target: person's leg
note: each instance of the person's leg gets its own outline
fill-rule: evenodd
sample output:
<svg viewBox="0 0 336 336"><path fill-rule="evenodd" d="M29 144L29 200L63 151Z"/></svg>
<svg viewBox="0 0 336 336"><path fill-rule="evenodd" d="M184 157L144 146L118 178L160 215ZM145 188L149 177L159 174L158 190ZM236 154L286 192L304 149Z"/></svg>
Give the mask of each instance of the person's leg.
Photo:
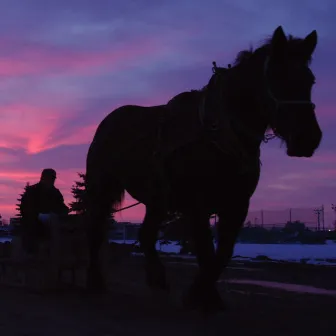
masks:
<svg viewBox="0 0 336 336"><path fill-rule="evenodd" d="M28 255L30 256L35 255L38 251L38 236L36 232L37 230L37 224L29 221L22 223L21 235L23 252Z"/></svg>
<svg viewBox="0 0 336 336"><path fill-rule="evenodd" d="M48 272L49 286L58 286L60 278L62 266L61 249L61 226L62 224L58 216L54 214L43 214L42 218L43 222L42 227L43 225L43 243L48 246L48 257L49 261L48 268Z"/></svg>

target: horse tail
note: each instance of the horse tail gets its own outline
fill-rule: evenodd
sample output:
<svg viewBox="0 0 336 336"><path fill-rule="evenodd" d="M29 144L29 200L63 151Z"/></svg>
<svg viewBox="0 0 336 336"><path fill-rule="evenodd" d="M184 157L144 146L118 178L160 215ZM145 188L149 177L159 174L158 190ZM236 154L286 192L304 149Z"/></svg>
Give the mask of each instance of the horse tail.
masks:
<svg viewBox="0 0 336 336"><path fill-rule="evenodd" d="M125 197L125 190L121 183L117 181L110 181L109 184L111 192L110 198L111 202L111 209L113 213L118 211L120 209Z"/></svg>
<svg viewBox="0 0 336 336"><path fill-rule="evenodd" d="M89 265L87 283L88 288L97 289L105 287L107 261L106 261L109 225L108 219L112 213L116 211L121 205L124 199L125 193L125 188L121 179L118 175L118 169L111 160L109 154L111 150L109 147L109 142L102 138L101 134L97 131L95 138L91 144L87 155L86 166L86 183L85 194L86 210L85 223L87 231L88 246L90 263Z"/></svg>
<svg viewBox="0 0 336 336"><path fill-rule="evenodd" d="M102 156L98 155L96 150L91 145L87 156L86 175L86 185L88 200L90 202L98 200L102 203L106 204L108 202L111 211L115 212L119 210L124 200L125 196L125 189L120 179L116 177L110 165L102 160Z"/></svg>

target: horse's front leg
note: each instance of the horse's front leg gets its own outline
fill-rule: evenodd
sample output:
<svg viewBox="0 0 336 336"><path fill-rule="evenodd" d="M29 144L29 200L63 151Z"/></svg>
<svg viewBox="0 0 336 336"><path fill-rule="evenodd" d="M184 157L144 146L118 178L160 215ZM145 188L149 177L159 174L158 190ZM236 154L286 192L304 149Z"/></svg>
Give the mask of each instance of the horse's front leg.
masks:
<svg viewBox="0 0 336 336"><path fill-rule="evenodd" d="M218 216L219 218L217 226L217 242L216 257L215 272L213 275L215 281L218 281L224 269L227 267L231 260L234 251L234 247L238 236L246 218L248 212L249 206L249 199L244 200L240 199L235 201L229 202L229 204L225 204L225 209L219 212Z"/></svg>
<svg viewBox="0 0 336 336"><path fill-rule="evenodd" d="M156 244L160 227L160 225L165 218L165 214L164 210L158 207L152 206L147 205L146 210L146 214L142 225L139 232L139 236L140 246L145 256L145 263L146 279L148 286L154 289L159 289L168 290L169 288L166 278L165 268L161 261L158 253L156 249Z"/></svg>
<svg viewBox="0 0 336 336"><path fill-rule="evenodd" d="M199 272L183 300L185 307L189 309L195 309L200 310L206 313L216 312L225 308L225 306L217 290L214 274L216 270L216 261L214 244L209 222L209 214L204 213L202 214L195 214L188 216L190 229L195 246L196 255L198 260Z"/></svg>

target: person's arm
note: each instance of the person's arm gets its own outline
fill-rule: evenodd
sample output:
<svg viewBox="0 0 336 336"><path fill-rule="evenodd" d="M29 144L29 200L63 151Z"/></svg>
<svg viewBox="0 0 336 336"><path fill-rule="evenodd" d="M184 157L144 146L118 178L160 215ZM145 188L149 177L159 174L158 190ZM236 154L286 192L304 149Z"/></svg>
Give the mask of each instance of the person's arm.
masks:
<svg viewBox="0 0 336 336"><path fill-rule="evenodd" d="M35 189L28 188L23 195L21 200L20 209L21 214L23 219L28 220L37 220L38 215L37 204L36 196L34 190Z"/></svg>
<svg viewBox="0 0 336 336"><path fill-rule="evenodd" d="M68 215L69 213L69 209L66 204L65 204L63 195L62 194L59 189L56 189L57 197L57 203L56 205L57 213L61 215Z"/></svg>

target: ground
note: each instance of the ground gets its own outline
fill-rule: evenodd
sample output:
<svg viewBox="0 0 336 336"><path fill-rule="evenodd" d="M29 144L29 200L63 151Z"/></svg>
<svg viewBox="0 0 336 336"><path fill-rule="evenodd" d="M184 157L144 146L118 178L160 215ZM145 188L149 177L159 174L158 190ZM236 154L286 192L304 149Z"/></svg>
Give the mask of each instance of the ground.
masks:
<svg viewBox="0 0 336 336"><path fill-rule="evenodd" d="M336 268L293 264L237 262L233 263L223 278L232 282L221 281L219 285L230 304L230 310L215 317L206 318L195 312L184 311L181 307L179 299L183 291L188 285L197 269L193 261L181 261L165 258L172 287L172 294L166 297L150 292L144 284L143 260L139 257L125 258L113 266L114 275L111 279L109 293L103 297L89 297L82 293L35 294L16 289L0 287L0 335L36 336L43 335L101 336L134 335L158 336L173 335L282 335L287 336L303 334L308 335L336 335L335 309L336 299ZM313 286L330 290L330 293L308 294L248 284L239 284L231 281L242 280L251 280L275 281L279 282Z"/></svg>

